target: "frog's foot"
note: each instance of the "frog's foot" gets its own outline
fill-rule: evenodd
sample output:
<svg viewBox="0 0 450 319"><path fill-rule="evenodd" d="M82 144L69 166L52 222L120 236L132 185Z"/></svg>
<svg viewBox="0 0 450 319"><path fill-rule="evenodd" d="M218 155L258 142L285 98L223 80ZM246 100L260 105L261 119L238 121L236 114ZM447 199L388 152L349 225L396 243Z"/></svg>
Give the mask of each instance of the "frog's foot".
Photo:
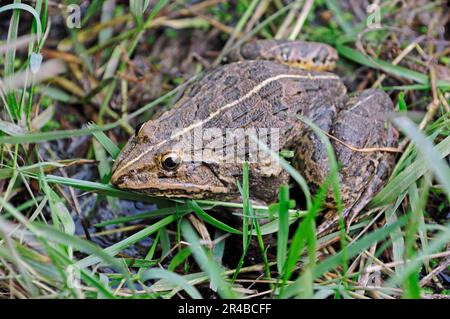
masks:
<svg viewBox="0 0 450 319"><path fill-rule="evenodd" d="M318 71L330 71L334 69L338 56L334 48L322 43L287 40L259 40L244 44L239 48L231 51L227 58L231 61L254 60L268 60L277 62L304 69Z"/></svg>
<svg viewBox="0 0 450 319"><path fill-rule="evenodd" d="M394 154L383 151L363 151L364 149L375 148L395 147L397 136L394 129L387 120L386 113L393 110L392 102L387 94L379 90L366 90L350 97L338 111L332 125L328 133L337 139L332 141L337 160L340 166L339 177L341 196L344 206L343 215L349 223L365 207L386 181L394 163ZM307 173L305 176L311 184L320 185L326 177L329 164L325 164L325 173L316 171L324 167L313 163L328 163L326 152L322 144L315 135L311 132L312 141L316 147L310 156L309 160L303 162ZM338 224L338 215L333 218L329 219L319 226L318 234L326 234Z"/></svg>

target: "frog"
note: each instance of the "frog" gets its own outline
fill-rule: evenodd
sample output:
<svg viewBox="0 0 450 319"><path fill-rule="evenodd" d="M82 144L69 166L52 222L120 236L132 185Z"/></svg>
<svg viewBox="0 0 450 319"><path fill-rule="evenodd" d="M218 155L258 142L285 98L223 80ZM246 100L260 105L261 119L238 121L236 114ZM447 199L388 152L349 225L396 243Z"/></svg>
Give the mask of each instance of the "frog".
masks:
<svg viewBox="0 0 450 319"><path fill-rule="evenodd" d="M355 216L365 207L386 182L394 166L395 154L384 150L397 146L397 135L387 116L393 109L393 104L388 94L379 89L368 89L349 94L344 82L334 71L338 57L336 50L328 44L295 40L254 40L230 51L227 63L209 70L187 88L181 97L169 110L158 117L140 124L114 162L111 181L116 187L155 196L196 199L227 200L239 200L241 196L239 186L242 181L244 161L248 164L249 196L254 202L269 204L277 201L280 186L289 184L292 176L276 161L253 156L258 147L243 147L243 140L247 141L245 145L254 144L256 133L276 132L277 139L266 145L265 152L272 160L285 151L291 154L290 163L305 179L313 193L325 182L331 170L326 147L315 131L303 119L308 119L330 138L339 167L338 177L344 217ZM337 214L319 227L318 233L326 233L337 224ZM226 132L253 130L253 136L225 139ZM224 150L233 150L240 154L239 160L224 160ZM218 133L213 137L205 137L205 131ZM207 141L199 146L193 142L197 139ZM329 193L326 201L333 207L333 201ZM200 150L201 156L191 156ZM367 153L364 149L374 150Z"/></svg>

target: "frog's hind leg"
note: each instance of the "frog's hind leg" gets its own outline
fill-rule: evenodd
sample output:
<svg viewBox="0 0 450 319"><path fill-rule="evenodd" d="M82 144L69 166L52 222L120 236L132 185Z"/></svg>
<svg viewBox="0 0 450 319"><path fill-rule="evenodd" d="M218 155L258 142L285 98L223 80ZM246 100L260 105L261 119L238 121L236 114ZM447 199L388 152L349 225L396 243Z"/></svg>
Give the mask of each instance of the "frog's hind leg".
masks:
<svg viewBox="0 0 450 319"><path fill-rule="evenodd" d="M397 134L394 128L387 120L387 113L393 110L392 102L387 94L383 91L370 89L361 92L349 98L338 114L331 133L338 141L333 141L337 159L341 166L339 180L344 209L343 214L346 218L348 226L357 214L366 206L387 180L394 164L395 153L378 150L369 150L396 146ZM324 224L318 233L325 232L327 228ZM345 143L353 148L349 147L340 142Z"/></svg>
<svg viewBox="0 0 450 319"><path fill-rule="evenodd" d="M335 151L336 157L340 167L339 178L341 196L344 206L343 216L349 222L363 209L383 185L394 164L394 154L379 150L368 151L369 147L376 149L395 146L397 136L393 127L387 122L386 113L393 109L392 102L387 94L379 90L365 90L349 98L342 105L335 116L332 126L328 132L335 139L330 139ZM313 150L309 152L311 159L303 161L305 176L309 182L317 187L324 181L328 172L323 172L323 166L327 167L327 164L320 166L316 163L328 163L328 159L323 145L311 131L307 136L314 140ZM326 234L337 225L338 218L336 213L332 218L325 221L319 226L318 234ZM330 190L329 197L331 201L332 194Z"/></svg>
<svg viewBox="0 0 450 319"><path fill-rule="evenodd" d="M230 52L227 58L231 61L254 60L268 60L273 61L304 69L316 71L330 71L334 69L338 56L334 48L328 45L321 43L292 40L258 40L245 44L241 47Z"/></svg>

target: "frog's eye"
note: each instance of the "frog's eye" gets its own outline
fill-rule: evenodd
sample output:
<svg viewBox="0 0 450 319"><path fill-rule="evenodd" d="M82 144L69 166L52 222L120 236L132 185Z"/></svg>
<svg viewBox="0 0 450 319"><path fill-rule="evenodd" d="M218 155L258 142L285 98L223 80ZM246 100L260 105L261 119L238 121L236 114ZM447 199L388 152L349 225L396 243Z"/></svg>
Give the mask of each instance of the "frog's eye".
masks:
<svg viewBox="0 0 450 319"><path fill-rule="evenodd" d="M168 171L172 171L177 169L181 163L181 159L176 152L170 152L165 154L161 157L161 164L162 168Z"/></svg>
<svg viewBox="0 0 450 319"><path fill-rule="evenodd" d="M145 123L142 123L138 124L135 128L135 135L137 136L140 130L144 124Z"/></svg>

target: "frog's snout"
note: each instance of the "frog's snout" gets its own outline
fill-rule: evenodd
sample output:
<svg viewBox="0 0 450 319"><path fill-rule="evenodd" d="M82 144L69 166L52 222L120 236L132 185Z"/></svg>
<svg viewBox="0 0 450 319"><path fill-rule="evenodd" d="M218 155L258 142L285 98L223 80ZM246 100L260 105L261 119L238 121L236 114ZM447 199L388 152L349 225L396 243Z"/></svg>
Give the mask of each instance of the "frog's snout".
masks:
<svg viewBox="0 0 450 319"><path fill-rule="evenodd" d="M117 187L121 188L121 185L124 184L125 179L125 175L121 174L118 170L113 170L113 173L110 180L111 184Z"/></svg>

